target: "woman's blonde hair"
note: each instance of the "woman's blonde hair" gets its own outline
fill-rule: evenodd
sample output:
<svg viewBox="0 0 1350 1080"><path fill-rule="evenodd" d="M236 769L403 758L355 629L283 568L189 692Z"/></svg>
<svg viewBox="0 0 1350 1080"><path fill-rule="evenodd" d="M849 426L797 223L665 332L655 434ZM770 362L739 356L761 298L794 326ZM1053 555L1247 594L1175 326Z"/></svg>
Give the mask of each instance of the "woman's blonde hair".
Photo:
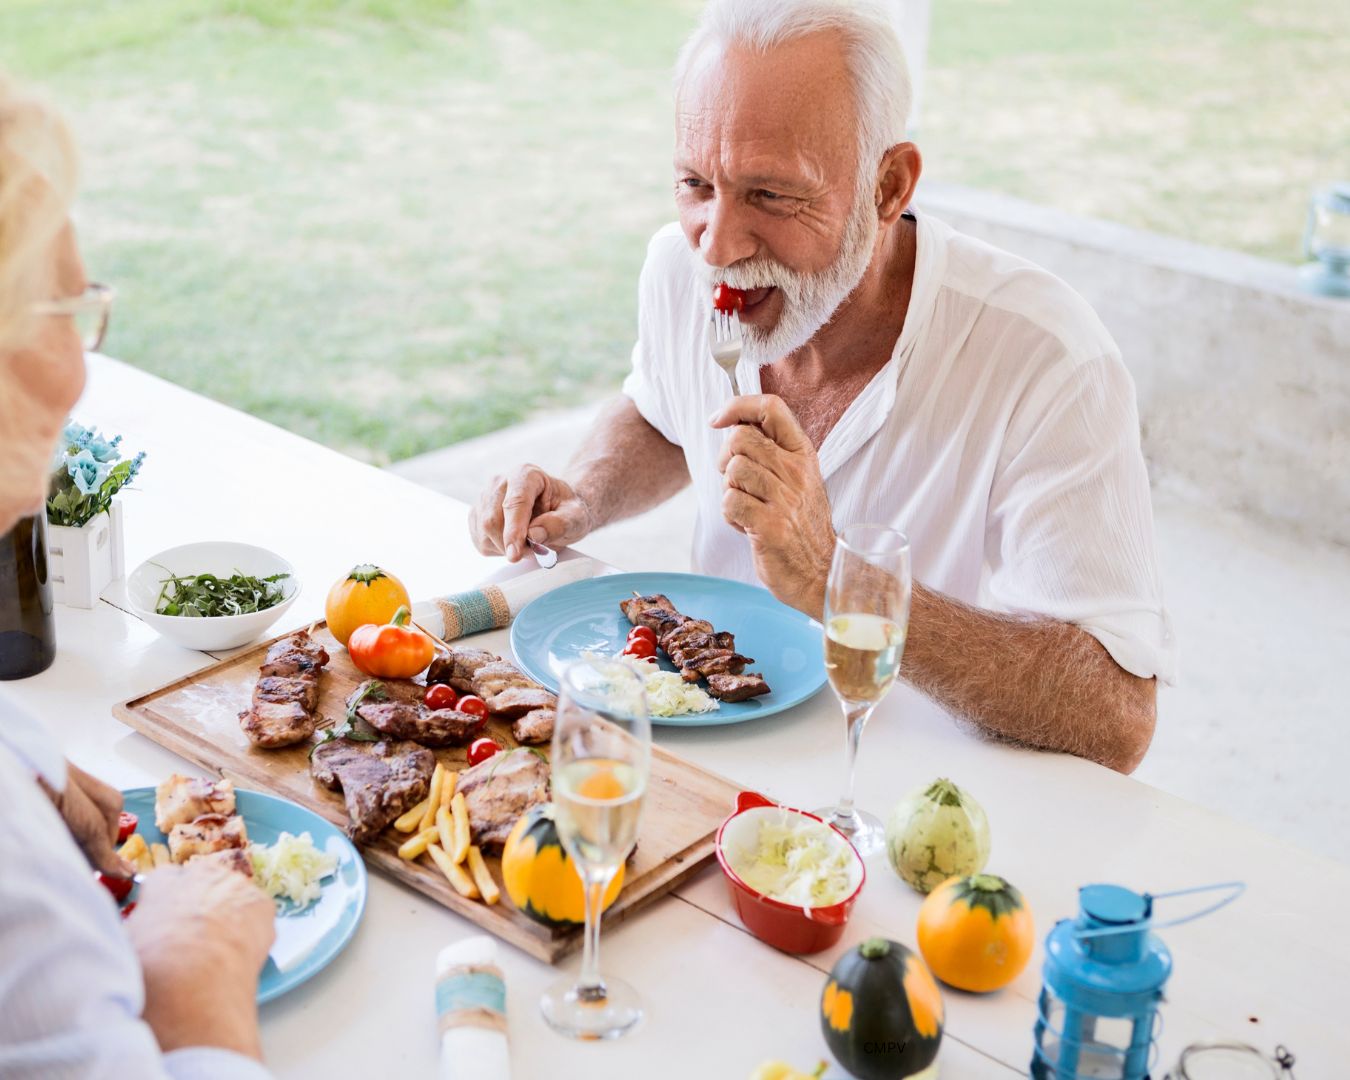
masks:
<svg viewBox="0 0 1350 1080"><path fill-rule="evenodd" d="M70 130L60 115L41 100L23 91L0 71L0 352L12 349L28 342L33 330L33 304L43 298L50 281L49 261L52 244L65 225L74 193L76 177L76 153Z"/></svg>

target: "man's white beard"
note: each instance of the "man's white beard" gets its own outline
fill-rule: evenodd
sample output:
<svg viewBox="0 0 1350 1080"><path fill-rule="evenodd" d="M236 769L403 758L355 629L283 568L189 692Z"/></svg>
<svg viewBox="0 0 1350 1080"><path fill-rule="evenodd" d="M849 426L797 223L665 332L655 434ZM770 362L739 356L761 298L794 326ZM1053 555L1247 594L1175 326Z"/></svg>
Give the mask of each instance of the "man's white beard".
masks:
<svg viewBox="0 0 1350 1080"><path fill-rule="evenodd" d="M697 253L690 252L709 288L719 282L746 291L773 285L781 293L782 305L779 320L767 330L742 321L743 356L762 367L776 362L809 342L830 320L860 282L870 262L879 226L871 194L872 186L870 182L857 190L838 255L827 269L811 273L797 272L768 257L747 259L725 268L710 267Z"/></svg>

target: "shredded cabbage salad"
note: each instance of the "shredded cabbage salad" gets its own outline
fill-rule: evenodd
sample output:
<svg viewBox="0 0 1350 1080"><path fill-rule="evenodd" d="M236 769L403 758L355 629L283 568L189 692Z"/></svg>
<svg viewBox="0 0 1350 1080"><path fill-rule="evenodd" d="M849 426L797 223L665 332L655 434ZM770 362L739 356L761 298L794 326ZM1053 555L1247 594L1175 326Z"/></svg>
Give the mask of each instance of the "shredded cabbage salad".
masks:
<svg viewBox="0 0 1350 1080"><path fill-rule="evenodd" d="M766 820L760 823L756 849L741 852L733 867L742 880L764 895L781 902L806 907L828 906L846 899L852 890L850 878L852 858L846 845L831 843L829 826L785 811L775 820Z"/></svg>
<svg viewBox="0 0 1350 1080"><path fill-rule="evenodd" d="M614 660L627 666L643 679L649 716L668 717L713 711L719 707L719 703L696 684L684 681L678 673L661 669L655 658L647 659L619 654L611 657L592 651L582 653L582 659L594 659Z"/></svg>
<svg viewBox="0 0 1350 1080"><path fill-rule="evenodd" d="M250 844L249 854L253 864L255 883L274 899L286 898L302 909L318 898L321 892L320 881L335 872L338 860L336 855L319 851L314 844L308 831L296 836L284 831L272 845Z"/></svg>

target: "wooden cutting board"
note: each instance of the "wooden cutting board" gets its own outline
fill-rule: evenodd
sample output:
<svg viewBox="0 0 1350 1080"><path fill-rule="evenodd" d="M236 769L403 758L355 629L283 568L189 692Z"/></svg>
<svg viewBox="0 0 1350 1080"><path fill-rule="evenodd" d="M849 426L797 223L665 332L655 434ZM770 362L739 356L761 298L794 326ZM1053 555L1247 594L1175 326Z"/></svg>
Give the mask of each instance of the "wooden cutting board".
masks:
<svg viewBox="0 0 1350 1080"><path fill-rule="evenodd" d="M248 708L266 649L283 634L233 658L217 663L153 691L114 706L115 717L206 770L232 779L239 787L260 790L292 800L345 828L348 819L341 794L324 789L310 778L308 743L276 750L254 748L242 731L237 714ZM615 904L603 916L606 926L620 922L674 888L713 854L715 830L733 808L737 786L654 745L646 802L637 849L627 866L625 884ZM397 857L397 846L407 837L390 827L372 844L362 849L366 862L538 958L551 964L581 944L581 929L550 930L518 912L502 887L501 902L492 906L459 896L426 854L413 863ZM353 666L347 653L319 623L312 633L332 657L321 678L319 710L326 722L342 719L346 698L365 677ZM451 747L433 751L448 769L467 768L466 748ZM516 746L508 722L490 718L488 733L507 748ZM501 887L500 858L487 855L487 864Z"/></svg>

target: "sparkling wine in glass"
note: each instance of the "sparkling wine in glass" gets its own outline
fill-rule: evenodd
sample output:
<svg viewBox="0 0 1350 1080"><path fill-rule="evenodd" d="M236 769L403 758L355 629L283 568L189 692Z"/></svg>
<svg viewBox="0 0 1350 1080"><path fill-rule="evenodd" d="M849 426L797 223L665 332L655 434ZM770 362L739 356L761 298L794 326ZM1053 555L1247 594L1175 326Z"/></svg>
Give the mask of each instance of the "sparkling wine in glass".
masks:
<svg viewBox="0 0 1350 1080"><path fill-rule="evenodd" d="M878 817L855 809L854 794L857 752L862 732L876 705L887 695L899 673L908 625L912 585L908 539L901 533L883 525L856 524L846 527L837 539L826 591L824 648L827 676L840 701L846 722L846 793L837 806L818 812L840 830L863 856L882 850L885 830Z"/></svg>
<svg viewBox="0 0 1350 1080"><path fill-rule="evenodd" d="M581 876L585 893L585 932L583 960L579 977L559 980L540 999L544 1019L556 1031L579 1040L619 1038L641 1021L642 1007L638 994L627 982L600 974L599 941L602 902L608 887L637 842L650 765L650 729L641 679L628 667L610 660L576 662L564 672L557 708L551 758L552 786L556 828L561 842Z"/></svg>

